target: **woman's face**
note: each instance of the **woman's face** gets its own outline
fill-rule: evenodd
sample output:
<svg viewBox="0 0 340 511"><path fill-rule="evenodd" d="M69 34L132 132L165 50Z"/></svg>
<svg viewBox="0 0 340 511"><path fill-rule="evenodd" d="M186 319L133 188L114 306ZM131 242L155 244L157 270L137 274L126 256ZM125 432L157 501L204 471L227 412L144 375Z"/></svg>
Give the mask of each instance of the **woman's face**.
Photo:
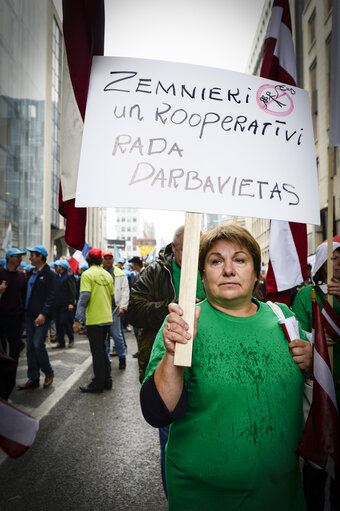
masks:
<svg viewBox="0 0 340 511"><path fill-rule="evenodd" d="M333 263L333 273L335 278L340 279L340 249L336 249L333 253L332 257Z"/></svg>
<svg viewBox="0 0 340 511"><path fill-rule="evenodd" d="M203 281L206 294L209 302L216 306L227 307L235 305L240 306L245 305L251 302L251 298L255 283L257 279L254 268L253 258L247 249L236 244L225 240L219 240L212 245L205 258Z"/></svg>

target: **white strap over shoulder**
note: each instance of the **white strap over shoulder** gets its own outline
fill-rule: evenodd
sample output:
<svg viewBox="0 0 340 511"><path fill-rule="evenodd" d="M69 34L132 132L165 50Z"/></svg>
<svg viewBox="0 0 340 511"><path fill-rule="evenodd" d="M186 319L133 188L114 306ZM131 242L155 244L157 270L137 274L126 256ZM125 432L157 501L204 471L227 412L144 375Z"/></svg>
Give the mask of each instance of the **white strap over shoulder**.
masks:
<svg viewBox="0 0 340 511"><path fill-rule="evenodd" d="M265 302L268 304L268 305L276 315L280 321L285 319L285 317L280 307L274 303L270 301Z"/></svg>

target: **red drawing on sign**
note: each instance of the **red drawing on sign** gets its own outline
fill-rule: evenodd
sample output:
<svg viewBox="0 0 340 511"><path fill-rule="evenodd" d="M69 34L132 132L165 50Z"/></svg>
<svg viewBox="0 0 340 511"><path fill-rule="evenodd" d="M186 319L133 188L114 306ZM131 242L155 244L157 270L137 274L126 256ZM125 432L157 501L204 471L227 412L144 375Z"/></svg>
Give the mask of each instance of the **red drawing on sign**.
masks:
<svg viewBox="0 0 340 511"><path fill-rule="evenodd" d="M276 85L266 84L261 86L257 92L256 99L259 107L267 113L277 116L287 116L292 112L294 108L294 104L291 96L295 94L295 90L288 86L280 84Z"/></svg>

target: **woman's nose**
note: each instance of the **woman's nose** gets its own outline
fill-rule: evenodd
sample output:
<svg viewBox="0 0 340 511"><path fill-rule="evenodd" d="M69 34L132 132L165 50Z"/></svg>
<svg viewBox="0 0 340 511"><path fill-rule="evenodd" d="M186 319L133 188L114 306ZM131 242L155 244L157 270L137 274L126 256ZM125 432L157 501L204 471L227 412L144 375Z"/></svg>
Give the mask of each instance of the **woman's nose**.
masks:
<svg viewBox="0 0 340 511"><path fill-rule="evenodd" d="M224 263L224 268L223 266L224 274L227 275L233 275L234 273L234 266L232 261L230 260L226 260Z"/></svg>

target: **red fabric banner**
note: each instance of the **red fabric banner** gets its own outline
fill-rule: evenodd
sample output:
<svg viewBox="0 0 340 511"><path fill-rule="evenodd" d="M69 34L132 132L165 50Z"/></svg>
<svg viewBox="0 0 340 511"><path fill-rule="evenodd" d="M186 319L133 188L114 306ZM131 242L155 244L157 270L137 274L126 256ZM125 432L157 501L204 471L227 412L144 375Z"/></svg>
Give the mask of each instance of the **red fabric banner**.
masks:
<svg viewBox="0 0 340 511"><path fill-rule="evenodd" d="M104 0L63 0L63 30L69 70L75 96L81 115L84 121L92 60L93 55L104 55L104 27L105 23L104 6ZM86 208L75 208L75 199L63 201L61 185L59 191L59 213L66 218L65 240L68 245L81 251L85 242L86 216Z"/></svg>

